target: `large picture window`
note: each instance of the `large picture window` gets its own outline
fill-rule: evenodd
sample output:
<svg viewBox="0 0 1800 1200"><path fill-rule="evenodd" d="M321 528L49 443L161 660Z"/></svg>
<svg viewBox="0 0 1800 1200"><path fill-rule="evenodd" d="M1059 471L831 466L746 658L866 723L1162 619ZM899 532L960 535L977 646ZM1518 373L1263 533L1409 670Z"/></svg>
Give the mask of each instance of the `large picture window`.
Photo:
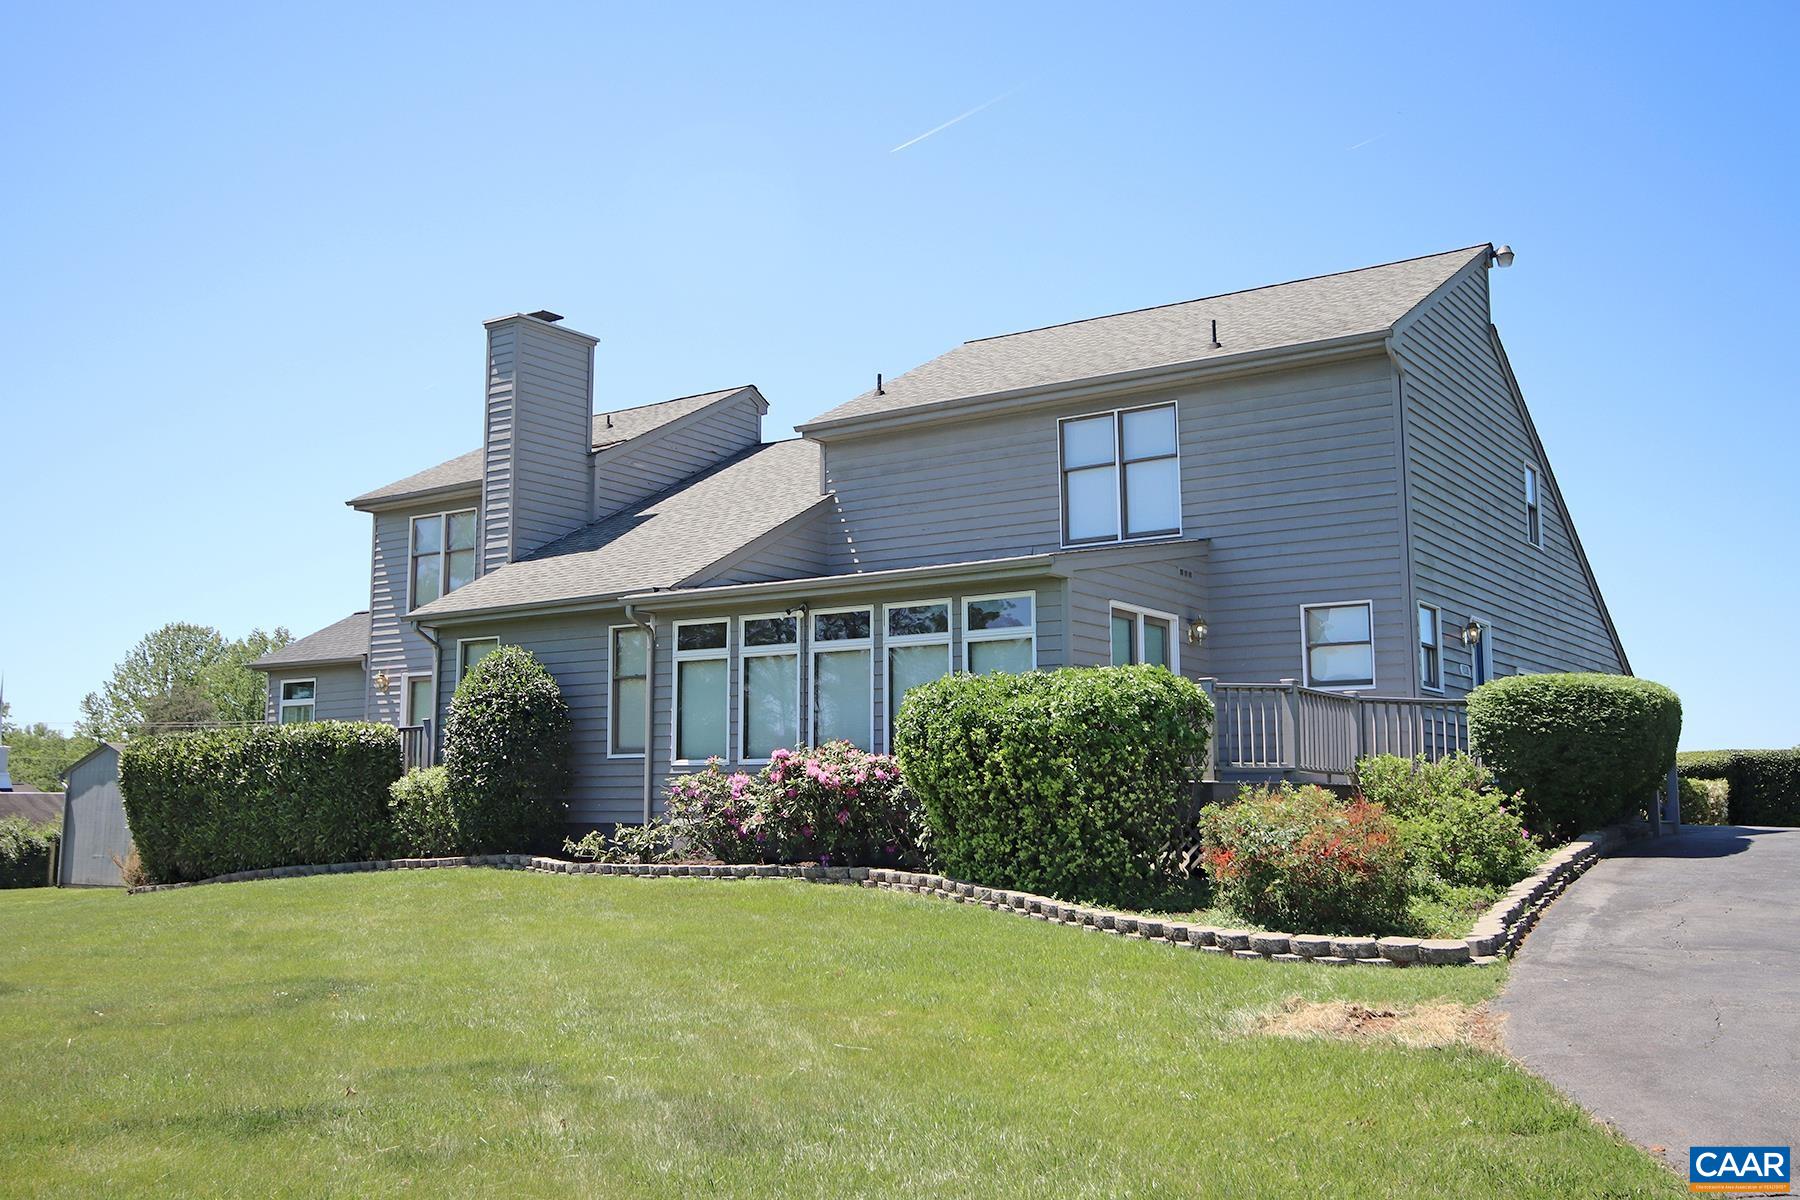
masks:
<svg viewBox="0 0 1800 1200"><path fill-rule="evenodd" d="M1026 594L968 598L964 600L964 668L972 673L1008 672L1021 673L1036 669L1034 595Z"/></svg>
<svg viewBox="0 0 1800 1200"><path fill-rule="evenodd" d="M891 753L894 745L893 732L901 704L910 690L950 672L950 601L942 600L887 605L884 609L885 641L887 659L888 749Z"/></svg>
<svg viewBox="0 0 1800 1200"><path fill-rule="evenodd" d="M1304 605L1301 612L1304 649L1304 668L1307 686L1323 688L1347 688L1370 687L1374 682L1374 664L1372 634L1372 605L1369 601L1343 604Z"/></svg>
<svg viewBox="0 0 1800 1200"><path fill-rule="evenodd" d="M846 740L865 750L873 750L873 669L872 608L816 611L812 615L813 741L816 746L832 740Z"/></svg>
<svg viewBox="0 0 1800 1200"><path fill-rule="evenodd" d="M316 692L315 680L310 679L281 681L278 709L278 723L284 725L310 722L314 720Z"/></svg>
<svg viewBox="0 0 1800 1200"><path fill-rule="evenodd" d="M1181 508L1177 408L1173 403L1065 419L1059 423L1059 448L1062 477L1064 544L1092 543L1171 535L1181 532Z"/></svg>
<svg viewBox="0 0 1800 1200"><path fill-rule="evenodd" d="M729 753L728 738L729 711L728 680L729 673L728 624L727 620L675 622L674 631L674 720L672 761L679 762L702 762L713 757L725 758Z"/></svg>
<svg viewBox="0 0 1800 1200"><path fill-rule="evenodd" d="M611 631L611 674L609 702L609 754L622 757L637 757L645 753L645 710L648 694L649 638L644 629L634 626L614 626Z"/></svg>
<svg viewBox="0 0 1800 1200"><path fill-rule="evenodd" d="M1172 671L1178 670L1178 652L1175 641L1176 617L1172 614L1116 603L1111 606L1112 665L1145 664L1162 666Z"/></svg>
<svg viewBox="0 0 1800 1200"><path fill-rule="evenodd" d="M471 509L412 518L411 527L409 609L421 607L472 581L476 574L476 513Z"/></svg>
<svg viewBox="0 0 1800 1200"><path fill-rule="evenodd" d="M798 618L788 613L742 617L739 642L741 659L740 760L752 762L768 761L776 748L791 747L799 741L800 730Z"/></svg>

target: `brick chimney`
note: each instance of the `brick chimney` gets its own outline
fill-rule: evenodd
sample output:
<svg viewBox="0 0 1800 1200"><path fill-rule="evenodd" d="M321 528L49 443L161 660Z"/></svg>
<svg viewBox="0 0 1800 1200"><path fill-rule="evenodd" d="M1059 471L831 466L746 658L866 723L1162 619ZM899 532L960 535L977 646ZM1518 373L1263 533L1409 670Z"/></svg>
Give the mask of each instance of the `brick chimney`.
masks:
<svg viewBox="0 0 1800 1200"><path fill-rule="evenodd" d="M541 311L486 321L487 371L482 502L482 570L494 570L587 523L591 519L592 375L595 338L561 326L559 314Z"/></svg>

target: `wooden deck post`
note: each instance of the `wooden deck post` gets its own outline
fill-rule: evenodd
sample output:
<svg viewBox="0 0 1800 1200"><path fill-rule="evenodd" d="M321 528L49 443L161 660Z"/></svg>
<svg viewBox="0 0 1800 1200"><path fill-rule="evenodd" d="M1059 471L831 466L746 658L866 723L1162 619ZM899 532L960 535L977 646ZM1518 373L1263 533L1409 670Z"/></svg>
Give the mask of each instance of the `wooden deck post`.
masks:
<svg viewBox="0 0 1800 1200"><path fill-rule="evenodd" d="M1284 700L1280 720L1280 735L1282 747L1281 763L1284 770L1290 773L1297 772L1299 765L1297 733L1299 728L1299 682L1288 677L1279 681L1285 688Z"/></svg>
<svg viewBox="0 0 1800 1200"><path fill-rule="evenodd" d="M1218 705L1215 678L1204 677L1196 680L1213 706L1212 715L1201 779L1206 783L1212 783L1217 781L1218 741L1222 723Z"/></svg>

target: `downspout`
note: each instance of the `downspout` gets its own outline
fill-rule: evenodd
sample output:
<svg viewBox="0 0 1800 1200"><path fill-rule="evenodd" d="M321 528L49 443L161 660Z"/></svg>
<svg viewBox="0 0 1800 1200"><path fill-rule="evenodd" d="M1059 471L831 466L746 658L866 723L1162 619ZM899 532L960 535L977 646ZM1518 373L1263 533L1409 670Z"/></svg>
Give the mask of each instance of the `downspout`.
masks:
<svg viewBox="0 0 1800 1200"><path fill-rule="evenodd" d="M654 787L653 782L653 728L656 634L653 622L643 619L632 602L626 602L623 607L626 618L645 632L647 640L646 655L646 687L643 737L644 757L642 820L647 826L652 819Z"/></svg>
<svg viewBox="0 0 1800 1200"><path fill-rule="evenodd" d="M433 687L432 712L429 745L431 763L436 764L440 753L440 739L442 722L436 720L442 665L442 646L433 628L414 622L413 626L416 632L432 646L433 655L432 683ZM402 704L407 701L403 695Z"/></svg>

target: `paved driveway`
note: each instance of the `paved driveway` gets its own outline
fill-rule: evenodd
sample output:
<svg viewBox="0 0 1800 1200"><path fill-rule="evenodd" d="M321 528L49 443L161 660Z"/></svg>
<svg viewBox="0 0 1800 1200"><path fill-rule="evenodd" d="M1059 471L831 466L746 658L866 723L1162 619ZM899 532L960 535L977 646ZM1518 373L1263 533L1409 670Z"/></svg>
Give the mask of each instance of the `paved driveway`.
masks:
<svg viewBox="0 0 1800 1200"><path fill-rule="evenodd" d="M1686 1177L1688 1147L1698 1144L1800 1144L1800 828L1687 827L1678 835L1645 840L1595 866L1554 903L1520 949L1500 1001L1505 1041L1519 1059L1642 1146L1664 1146L1664 1157Z"/></svg>

